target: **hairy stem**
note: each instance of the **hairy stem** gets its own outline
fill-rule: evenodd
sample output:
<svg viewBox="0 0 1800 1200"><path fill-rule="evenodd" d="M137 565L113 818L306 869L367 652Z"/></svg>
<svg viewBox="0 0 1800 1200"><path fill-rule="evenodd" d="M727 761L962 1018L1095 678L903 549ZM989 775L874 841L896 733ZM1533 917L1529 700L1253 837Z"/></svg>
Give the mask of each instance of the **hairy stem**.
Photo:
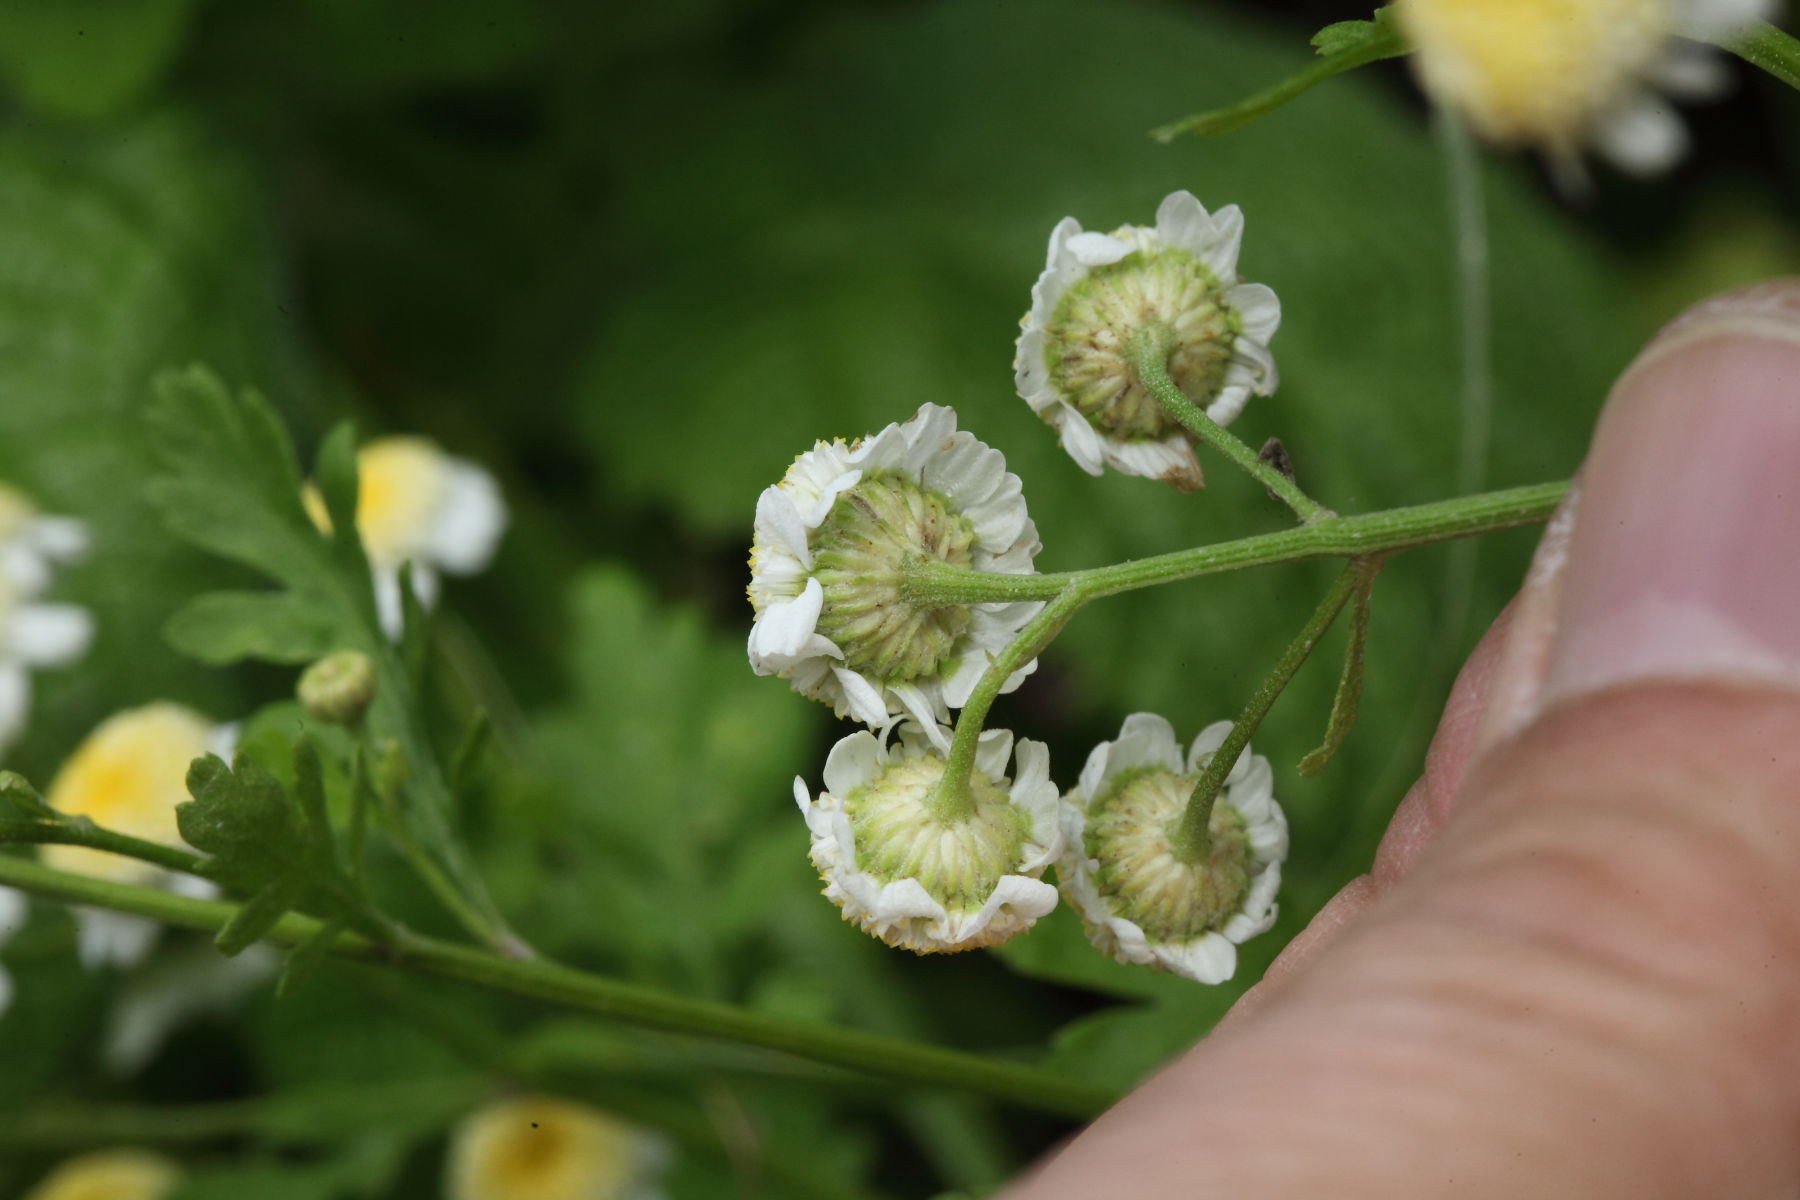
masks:
<svg viewBox="0 0 1800 1200"><path fill-rule="evenodd" d="M1555 482L1352 516L1335 516L1292 529L1193 548L1097 568L1037 575L1006 575L926 562L908 565L902 580L901 593L909 602L923 606L1053 599L1075 584L1091 599L1235 569L1325 557L1349 558L1386 553L1542 522L1554 512L1567 490L1567 482Z"/></svg>
<svg viewBox="0 0 1800 1200"><path fill-rule="evenodd" d="M673 994L536 959L523 960L423 937L409 938L403 947L344 931L326 947L335 956L375 962L409 972L468 983L502 993L547 1001L637 1026L768 1048L908 1084L940 1086L982 1093L1029 1108L1076 1118L1089 1118L1117 1098L1110 1090L1022 1065L862 1031L780 1018L727 1004ZM28 860L0 855L0 883L52 899L131 913L180 927L217 932L237 914L237 906L53 870ZM320 921L290 912L272 928L266 940L285 946L300 945L319 933Z"/></svg>
<svg viewBox="0 0 1800 1200"><path fill-rule="evenodd" d="M1140 381L1164 409L1199 441L1219 451L1286 503L1304 523L1312 523L1332 516L1331 511L1310 498L1294 481L1260 458L1256 451L1212 419L1185 394L1168 373L1167 360L1170 349L1169 330L1155 325L1144 328L1134 339L1127 354Z"/></svg>
<svg viewBox="0 0 1800 1200"><path fill-rule="evenodd" d="M1324 596L1305 625L1282 654L1276 666L1258 687L1218 749L1212 754L1197 781L1171 848L1177 860L1189 863L1200 862L1210 850L1210 819L1217 798L1227 777L1264 717L1368 573L1360 560L1347 566Z"/></svg>

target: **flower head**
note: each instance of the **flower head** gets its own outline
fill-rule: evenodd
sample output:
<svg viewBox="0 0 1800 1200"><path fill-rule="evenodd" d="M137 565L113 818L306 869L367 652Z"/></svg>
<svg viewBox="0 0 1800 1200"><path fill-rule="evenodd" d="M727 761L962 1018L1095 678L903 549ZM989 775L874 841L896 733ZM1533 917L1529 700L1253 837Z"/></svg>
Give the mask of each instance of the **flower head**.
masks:
<svg viewBox="0 0 1800 1200"><path fill-rule="evenodd" d="M492 1103L466 1118L452 1135L448 1167L449 1200L648 1200L660 1194L647 1185L665 1155L659 1141L605 1113L573 1102L541 1096L524 1096Z"/></svg>
<svg viewBox="0 0 1800 1200"><path fill-rule="evenodd" d="M378 609L385 630L397 637L403 624L399 577L401 566L411 562L414 587L425 604L436 598L438 571L472 575L486 566L508 521L507 509L492 475L476 463L449 455L428 438L399 436L376 439L363 446L358 455L359 486L356 523L374 574ZM304 495L309 513L321 529L330 530L329 517L317 488L309 485Z"/></svg>
<svg viewBox="0 0 1800 1200"><path fill-rule="evenodd" d="M1015 746L1010 732L993 729L981 735L966 811L945 813L933 801L946 764L935 739L911 723L901 725L896 743L863 730L836 743L823 770L826 790L814 799L801 778L795 781L795 797L811 831L811 858L825 884L824 894L841 908L845 919L888 944L922 953L952 952L996 944L1022 932L1056 905L1056 890L1038 878L1060 852L1056 788L1048 777L1048 752L1039 742L1018 741L1014 782L1003 777Z"/></svg>
<svg viewBox="0 0 1800 1200"><path fill-rule="evenodd" d="M10 582L14 589L32 596L48 587L54 566L79 559L86 553L89 539L86 524L78 518L49 515L40 512L30 498L14 488L0 483L0 583Z"/></svg>
<svg viewBox="0 0 1800 1200"><path fill-rule="evenodd" d="M69 604L39 602L5 573L0 571L0 754L24 728L30 707L29 669L64 665L80 657L90 644L94 625L87 609Z"/></svg>
<svg viewBox="0 0 1800 1200"><path fill-rule="evenodd" d="M1280 303L1268 286L1238 281L1237 266L1244 219L1235 204L1210 215L1192 194L1180 190L1159 205L1155 227L1124 226L1111 233L1086 232L1072 216L1052 230L1045 269L1032 289L1033 306L1023 320L1015 362L1016 387L1035 412L1059 431L1062 446L1086 472L1097 476L1106 465L1128 474L1162 479L1185 491L1200 487L1201 477L1190 437L1140 382L1128 356L1134 338L1158 328L1168 337L1168 372L1183 392L1213 420L1226 425L1238 416L1251 394L1270 395L1279 379L1268 345L1280 322Z"/></svg>
<svg viewBox="0 0 1800 1200"><path fill-rule="evenodd" d="M836 712L879 727L901 712L935 726L964 703L988 664L1040 607L1033 603L930 607L911 603L900 595L901 568L917 558L992 573L1029 574L1039 544L1016 477L1005 470L1004 456L957 427L953 410L927 403L910 419L850 445L822 442L798 457L780 482L762 492L756 512L749 595L756 616L747 648L755 672L789 677L795 689L831 705ZM1010 692L1036 664L1029 664L1005 682Z"/></svg>
<svg viewBox="0 0 1800 1200"><path fill-rule="evenodd" d="M1277 914L1274 901L1288 844L1286 820L1272 798L1272 774L1267 760L1244 750L1230 772L1212 811L1209 848L1197 862L1184 861L1174 850L1174 836L1201 770L1231 728L1231 722L1217 722L1198 734L1184 762L1169 722L1159 716L1140 712L1127 718L1117 740L1101 744L1090 754L1076 789L1063 802L1065 849L1057 867L1063 893L1081 915L1092 942L1122 962L1152 964L1203 983L1222 983L1236 971L1236 945L1269 928Z"/></svg>
<svg viewBox="0 0 1800 1200"><path fill-rule="evenodd" d="M164 702L119 712L97 726L77 748L51 782L45 798L51 806L70 816L84 816L113 831L173 846L183 846L175 807L188 799L185 783L190 762L209 753L228 754L236 733L235 726L221 726L182 706ZM57 869L123 882L164 887L194 895L211 895L210 884L138 860L77 846L48 844L40 852L44 863ZM125 966L140 960L154 942L158 926L142 917L79 908L81 958L92 968L109 963Z"/></svg>
<svg viewBox="0 0 1800 1200"><path fill-rule="evenodd" d="M176 1163L161 1155L137 1149L111 1149L86 1154L62 1163L27 1193L25 1200L160 1200L174 1191L182 1175Z"/></svg>
<svg viewBox="0 0 1800 1200"><path fill-rule="evenodd" d="M1678 38L1726 35L1768 15L1774 6L1766 0L1397 0L1395 14L1414 49L1414 66L1423 87L1439 102L1462 114L1479 133L1497 143L1540 147L1556 161L1572 168L1582 147L1590 145L1625 170L1648 174L1666 168L1686 150L1686 132L1656 91L1696 97L1717 93L1726 83L1720 63L1706 48Z"/></svg>

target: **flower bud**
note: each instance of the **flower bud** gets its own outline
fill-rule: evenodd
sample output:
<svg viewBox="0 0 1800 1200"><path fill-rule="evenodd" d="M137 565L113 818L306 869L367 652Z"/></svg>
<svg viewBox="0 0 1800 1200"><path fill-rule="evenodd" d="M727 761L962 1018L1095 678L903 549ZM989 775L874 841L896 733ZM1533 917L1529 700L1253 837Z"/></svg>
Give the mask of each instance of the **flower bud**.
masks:
<svg viewBox="0 0 1800 1200"><path fill-rule="evenodd" d="M1126 719L1119 738L1096 747L1063 807L1065 849L1057 867L1063 894L1080 913L1093 944L1122 962L1151 964L1206 984L1224 982L1236 971L1236 945L1269 928L1276 915L1274 900L1288 843L1285 818L1272 798L1272 774L1266 759L1242 752L1212 807L1208 846L1193 862L1177 853L1178 832L1200 773L1232 727L1229 721L1212 724L1195 739L1184 766L1171 726L1162 717L1140 712Z"/></svg>
<svg viewBox="0 0 1800 1200"><path fill-rule="evenodd" d="M340 650L314 662L301 674L297 688L298 697L305 711L316 720L334 724L352 725L360 721L372 698L375 684L373 662L366 653L353 650Z"/></svg>
<svg viewBox="0 0 1800 1200"><path fill-rule="evenodd" d="M788 677L796 689L875 727L901 714L936 723L966 701L985 669L1038 608L1037 604L928 605L911 601L901 592L904 569L915 561L1004 574L1030 574L1038 543L1016 476L1006 471L1004 457L957 427L952 409L926 404L911 419L854 444L820 443L797 459L780 483L764 491L757 505L749 594L756 616L747 648L754 671ZM1032 663L1005 682L1009 691L1034 667Z"/></svg>
<svg viewBox="0 0 1800 1200"><path fill-rule="evenodd" d="M1020 395L1059 433L1062 445L1083 469L1097 476L1106 465L1125 473L1160 479L1186 492L1202 485L1191 437L1142 384L1129 356L1136 339L1152 329L1167 343L1166 368L1177 386L1216 423L1229 424L1253 394L1270 394L1278 377L1268 345L1280 322L1280 304L1269 287L1239 282L1236 271L1244 219L1235 205L1210 214L1186 191L1170 194L1159 207L1156 227L1124 226L1110 234L1084 231L1075 218L1065 218L1051 233L1046 267L1033 288L1033 307L1021 322L1014 379Z"/></svg>
<svg viewBox="0 0 1800 1200"><path fill-rule="evenodd" d="M1017 742L1017 779L1009 784L1003 775L1014 748L1012 734L994 729L982 735L967 795L958 805L945 805L939 791L946 760L918 725L903 723L896 745L865 731L848 736L835 745L825 765L826 791L812 799L803 780L795 780L795 795L812 835L811 858L825 883L824 894L841 908L845 919L888 944L920 953L952 952L1000 943L1023 931L1055 906L1056 890L1038 878L1060 851L1056 790L1048 778L1048 755L1039 742Z"/></svg>

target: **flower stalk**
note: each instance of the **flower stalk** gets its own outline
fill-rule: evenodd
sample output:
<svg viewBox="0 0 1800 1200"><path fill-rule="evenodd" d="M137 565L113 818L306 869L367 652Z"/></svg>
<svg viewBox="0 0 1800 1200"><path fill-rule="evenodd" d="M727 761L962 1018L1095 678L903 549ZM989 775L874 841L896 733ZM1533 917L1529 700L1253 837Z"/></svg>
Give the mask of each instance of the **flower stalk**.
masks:
<svg viewBox="0 0 1800 1200"><path fill-rule="evenodd" d="M326 950L337 957L380 962L400 970L468 983L495 991L554 1003L642 1027L763 1047L909 1084L939 1086L981 1093L1028 1108L1074 1118L1090 1118L1117 1098L1110 1090L1027 1066L862 1031L781 1018L715 1001L696 999L593 974L539 959L520 960L423 936L410 937L404 947L342 931L330 940ZM239 906L53 870L26 859L0 855L0 883L51 899L131 913L180 927L217 933L236 916ZM267 940L279 945L298 946L320 934L319 920L290 912L272 927Z"/></svg>
<svg viewBox="0 0 1800 1200"><path fill-rule="evenodd" d="M1140 329L1127 354L1140 381L1166 411L1198 440L1214 448L1265 486L1291 508L1301 521L1308 524L1332 517L1333 513L1307 495L1295 482L1261 459L1255 450L1213 420L1183 392L1168 373L1167 360L1172 344L1172 333L1166 327L1152 324Z"/></svg>
<svg viewBox="0 0 1800 1200"><path fill-rule="evenodd" d="M1177 859L1191 864L1203 860L1210 847L1210 825L1213 807L1227 776L1270 708L1352 596L1357 593L1371 568L1361 559L1347 565L1248 702L1221 745L1213 753L1200 774L1171 847Z"/></svg>

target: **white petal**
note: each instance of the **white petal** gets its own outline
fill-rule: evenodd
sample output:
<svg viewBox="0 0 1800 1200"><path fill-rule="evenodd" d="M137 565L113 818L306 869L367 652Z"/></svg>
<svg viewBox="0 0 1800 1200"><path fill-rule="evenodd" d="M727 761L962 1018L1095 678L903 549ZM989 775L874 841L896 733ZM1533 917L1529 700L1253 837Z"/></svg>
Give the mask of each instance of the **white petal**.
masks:
<svg viewBox="0 0 1800 1200"><path fill-rule="evenodd" d="M44 557L54 562L73 562L85 556L89 549L90 539L86 522L78 518L62 516L42 515L32 518L24 532L25 540Z"/></svg>
<svg viewBox="0 0 1800 1200"><path fill-rule="evenodd" d="M0 886L0 945L4 945L8 940L22 928L28 916L29 900L26 893L15 888Z"/></svg>
<svg viewBox="0 0 1800 1200"><path fill-rule="evenodd" d="M138 964L149 954L159 934L159 924L146 918L78 905L72 909L78 928L78 955L83 965L91 971L111 967L127 969Z"/></svg>
<svg viewBox="0 0 1800 1200"><path fill-rule="evenodd" d="M91 615L86 608L65 604L28 604L13 610L7 631L6 648L18 661L35 666L56 666L71 662L85 653L92 640L94 627Z"/></svg>
<svg viewBox="0 0 1800 1200"><path fill-rule="evenodd" d="M925 689L913 684L898 684L887 687L888 694L897 700L904 712L919 729L923 730L928 741L942 752L947 752L949 744L949 732L941 727L949 719L945 697L940 688Z"/></svg>
<svg viewBox="0 0 1800 1200"><path fill-rule="evenodd" d="M1063 218L1054 226L1048 241L1046 260L1046 270L1055 268L1063 250L1069 240L1082 232L1082 227L1076 218L1069 216Z"/></svg>
<svg viewBox="0 0 1800 1200"><path fill-rule="evenodd" d="M1723 58L1708 47L1680 41L1672 41L1662 59L1651 67L1646 78L1660 90L1688 99L1705 99L1721 95L1729 89L1733 78Z"/></svg>
<svg viewBox="0 0 1800 1200"><path fill-rule="evenodd" d="M0 754L12 743L23 729L28 715L30 690L28 677L25 671L15 663L0 660Z"/></svg>
<svg viewBox="0 0 1800 1200"><path fill-rule="evenodd" d="M808 528L791 497L780 486L769 486L759 496L754 519L755 529L763 546L760 551L767 554L771 547L794 557L806 570L811 568Z"/></svg>
<svg viewBox="0 0 1800 1200"><path fill-rule="evenodd" d="M812 645L823 602L822 587L817 578L809 578L799 595L792 600L770 604L753 622L748 648L752 665L758 674L770 674L790 666L795 659L812 656Z"/></svg>
<svg viewBox="0 0 1800 1200"><path fill-rule="evenodd" d="M1071 236L1066 243L1067 249L1076 262L1088 268L1116 263L1131 253L1134 247L1129 242L1111 235L1097 232L1083 232Z"/></svg>
<svg viewBox="0 0 1800 1200"><path fill-rule="evenodd" d="M371 565L377 612L382 630L390 640L397 641L402 637L404 622L403 609L397 568Z"/></svg>
<svg viewBox="0 0 1800 1200"><path fill-rule="evenodd" d="M1081 469L1093 476L1102 475L1105 463L1103 444L1099 435L1079 412L1065 402L1058 402L1060 418L1057 422L1062 446Z"/></svg>
<svg viewBox="0 0 1800 1200"><path fill-rule="evenodd" d="M1244 228L1244 219L1240 208L1234 204L1225 206L1213 213L1211 218L1217 232L1216 240L1208 252L1201 255L1202 260L1220 282L1229 286L1237 281L1237 268Z"/></svg>
<svg viewBox="0 0 1800 1200"><path fill-rule="evenodd" d="M1638 176L1654 175L1668 168L1687 152L1688 138L1684 125L1665 102L1646 92L1617 106L1594 123L1593 136L1598 151L1623 171Z"/></svg>
<svg viewBox="0 0 1800 1200"><path fill-rule="evenodd" d="M451 574L471 574L486 567L508 522L508 511L495 479L487 470L465 459L449 457L436 507L422 543L422 554L434 565Z"/></svg>
<svg viewBox="0 0 1800 1200"><path fill-rule="evenodd" d="M1233 721L1221 720L1210 724L1202 729L1196 736L1190 748L1187 759L1187 768L1190 772L1200 770L1204 764L1205 759L1221 746L1233 727Z"/></svg>
<svg viewBox="0 0 1800 1200"><path fill-rule="evenodd" d="M1122 724L1120 736L1111 744L1106 771L1107 776L1142 767L1155 767L1175 773L1182 771L1180 751L1171 723L1159 714L1140 712L1129 715Z"/></svg>
<svg viewBox="0 0 1800 1200"><path fill-rule="evenodd" d="M1014 737L1009 729L986 729L979 735L975 757L976 768L990 779L997 781L1007 776L1008 762L1012 754Z"/></svg>
<svg viewBox="0 0 1800 1200"><path fill-rule="evenodd" d="M883 725L889 717L889 710L885 699L880 690L861 674L839 666L833 666L830 671L842 689L847 710L857 720L870 725Z"/></svg>
<svg viewBox="0 0 1800 1200"><path fill-rule="evenodd" d="M1183 491L1196 490L1203 482L1203 474L1191 447L1183 435L1177 433L1164 440L1125 442L1110 438L1103 438L1106 461L1120 472L1144 478L1162 480Z"/></svg>
<svg viewBox="0 0 1800 1200"><path fill-rule="evenodd" d="M20 596L33 596L45 590L51 582L51 572L45 559L30 546L20 541L0 543L0 579L4 579Z"/></svg>
<svg viewBox="0 0 1800 1200"><path fill-rule="evenodd" d="M949 934L949 945L959 945L981 936L989 927L1003 921L1006 925L1024 928L1054 909L1058 896L1057 888L1040 880L1021 875L1006 875L1001 878L980 909L953 922Z"/></svg>
<svg viewBox="0 0 1800 1200"><path fill-rule="evenodd" d="M202 1015L226 1013L244 997L276 973L281 957L270 946L254 945L229 959L206 947L174 963L167 963L131 982L112 1010L100 1055L105 1066L116 1075L131 1074L145 1066L172 1032Z"/></svg>
<svg viewBox="0 0 1800 1200"><path fill-rule="evenodd" d="M1156 216L1156 230L1164 242L1172 246L1185 250L1204 261L1220 237L1220 232L1200 201L1190 192L1183 190L1169 194L1160 204Z"/></svg>
<svg viewBox="0 0 1800 1200"><path fill-rule="evenodd" d="M823 774L826 792L840 798L874 779L881 772L883 756L879 739L869 731L863 730L846 736L834 744L828 755ZM802 784L797 778L796 787L797 797Z"/></svg>
<svg viewBox="0 0 1800 1200"><path fill-rule="evenodd" d="M1677 4L1679 31L1686 36L1704 40L1719 38L1742 31L1744 27L1759 21L1772 20L1781 7L1777 0L1684 0Z"/></svg>
<svg viewBox="0 0 1800 1200"><path fill-rule="evenodd" d="M1168 970L1204 984L1218 984L1229 980L1235 972L1237 958L1236 945L1219 933L1209 933L1200 939L1178 946L1153 946L1152 951L1158 961Z"/></svg>
<svg viewBox="0 0 1800 1200"><path fill-rule="evenodd" d="M1226 294L1227 303L1239 315L1242 325L1241 335L1266 345L1278 330L1281 317L1281 306L1277 294L1265 284L1245 283L1229 287Z"/></svg>

